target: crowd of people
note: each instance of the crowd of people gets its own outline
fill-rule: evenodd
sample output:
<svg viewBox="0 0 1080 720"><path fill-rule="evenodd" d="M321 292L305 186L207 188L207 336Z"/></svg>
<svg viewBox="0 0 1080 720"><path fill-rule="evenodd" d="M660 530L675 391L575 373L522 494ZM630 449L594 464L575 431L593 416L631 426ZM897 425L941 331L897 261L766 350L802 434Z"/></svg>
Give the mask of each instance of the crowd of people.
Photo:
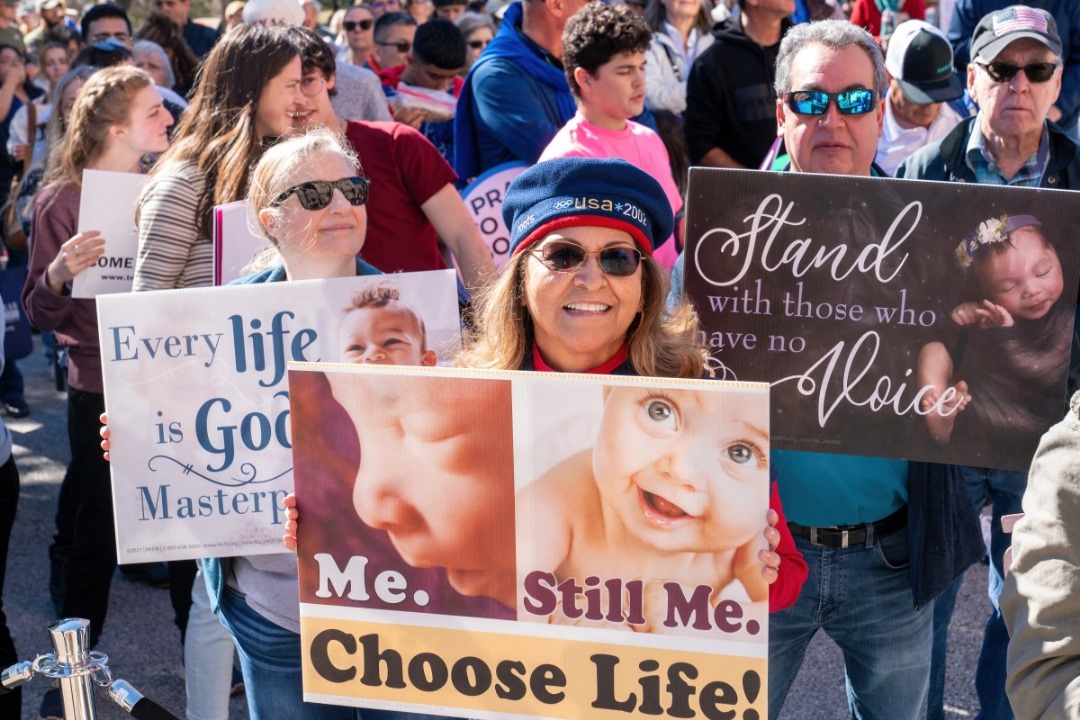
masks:
<svg viewBox="0 0 1080 720"><path fill-rule="evenodd" d="M158 0L137 28L125 9L110 2L69 9L63 0L0 0L0 201L6 273L22 272L24 314L42 336L67 396L71 459L60 490L50 562L50 594L57 617L88 617L92 646L101 637L117 564L109 467L98 446L104 400L95 300L72 298L71 281L102 257L108 237L79 225L81 174L88 169L149 174L135 214L139 238L133 292L213 285L213 207L247 199L274 258L238 282L261 283L457 268L465 342L456 363L462 367L683 378L708 378L711 369L683 283L687 168L700 166L1080 190L1080 3L1046 0L1011 6L998 0L731 0L714 5L708 0L367 0L328 12L315 0L237 0L225 6L218 28L193 20L191 0ZM1030 472L934 465L901 459L773 450L764 463L774 479L759 550L736 574L752 598L770 600L768 715L778 717L811 638L822 629L842 649L852 718L943 719L947 630L964 570L989 554L990 610L977 668L971 669L982 718L1080 718L1080 628L1076 453L1080 426L1076 399L1068 416L1046 436ZM226 719L236 649L252 718L396 718L407 714L302 703L296 560L286 554L169 563L165 576L185 654L188 719ZM525 166L502 200L510 258L500 273L459 191L470 181L507 162ZM0 550L6 555L18 493L11 432L0 421ZM30 414L15 356L0 362L0 404L13 420ZM1002 222L1007 242L1050 249L1030 215ZM932 362L936 392L965 393L943 348ZM642 210L638 218L615 213L602 202L564 203L565 198L616 198ZM1002 518L1027 510L1012 534L1016 557L1008 573ZM968 307L958 324L1002 324L999 311ZM18 659L0 611L0 665ZM17 691L0 696L0 717L19 717L22 698ZM39 717L62 718L59 691L47 692ZM988 552L976 516L989 503L993 520ZM300 503L290 496L288 544L294 547ZM1073 345L1069 389L1080 386L1080 345Z"/></svg>

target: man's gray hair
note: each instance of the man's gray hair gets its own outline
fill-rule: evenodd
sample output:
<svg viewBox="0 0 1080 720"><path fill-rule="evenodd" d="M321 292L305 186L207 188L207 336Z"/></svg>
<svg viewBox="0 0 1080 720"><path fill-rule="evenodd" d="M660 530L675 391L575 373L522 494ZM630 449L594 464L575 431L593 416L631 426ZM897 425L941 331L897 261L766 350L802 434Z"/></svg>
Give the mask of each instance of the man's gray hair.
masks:
<svg viewBox="0 0 1080 720"><path fill-rule="evenodd" d="M846 20L824 20L815 22L799 24L788 30L781 43L776 62L775 89L779 98L791 90L791 69L795 56L806 46L814 44L823 45L834 50L839 50L851 46L858 46L869 56L874 68L873 89L879 98L883 96L888 84L882 52L879 45L866 30L853 24Z"/></svg>

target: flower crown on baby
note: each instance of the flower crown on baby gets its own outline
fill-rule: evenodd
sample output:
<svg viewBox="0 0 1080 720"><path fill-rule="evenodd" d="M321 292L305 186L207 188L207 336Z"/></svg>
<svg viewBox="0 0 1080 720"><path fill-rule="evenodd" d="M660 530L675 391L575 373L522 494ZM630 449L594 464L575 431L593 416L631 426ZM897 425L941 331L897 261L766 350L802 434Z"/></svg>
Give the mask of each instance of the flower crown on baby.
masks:
<svg viewBox="0 0 1080 720"><path fill-rule="evenodd" d="M960 268L966 270L972 263L976 256L985 251L996 243L1007 242L1009 233L1024 227L1041 226L1041 222L1033 215L1019 215L1009 216L1004 214L999 217L988 219L981 223L974 232L966 236L957 247L955 253L956 262Z"/></svg>

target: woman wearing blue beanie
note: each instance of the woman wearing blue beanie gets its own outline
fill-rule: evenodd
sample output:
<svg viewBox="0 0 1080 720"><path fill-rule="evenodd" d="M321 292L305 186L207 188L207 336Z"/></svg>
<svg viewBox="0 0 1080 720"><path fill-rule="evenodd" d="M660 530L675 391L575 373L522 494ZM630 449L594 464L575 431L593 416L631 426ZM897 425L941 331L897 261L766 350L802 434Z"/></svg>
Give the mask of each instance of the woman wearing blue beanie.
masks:
<svg viewBox="0 0 1080 720"><path fill-rule="evenodd" d="M544 370L689 378L702 378L709 355L700 342L693 308L684 299L669 312L665 310L666 274L651 258L654 247L670 235L673 223L670 204L656 179L620 159L563 158L543 162L526 170L510 185L501 210L510 233L511 259L501 276L476 299L475 331L468 337L458 365L480 368Z"/></svg>

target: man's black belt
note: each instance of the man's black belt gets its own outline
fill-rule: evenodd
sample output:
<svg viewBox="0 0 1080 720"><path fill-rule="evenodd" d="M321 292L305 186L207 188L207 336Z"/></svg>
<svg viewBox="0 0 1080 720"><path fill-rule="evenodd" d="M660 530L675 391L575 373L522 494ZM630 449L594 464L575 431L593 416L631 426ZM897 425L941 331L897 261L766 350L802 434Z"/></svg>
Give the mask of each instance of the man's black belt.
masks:
<svg viewBox="0 0 1080 720"><path fill-rule="evenodd" d="M807 527L789 521L788 526L792 534L809 539L812 544L832 548L845 548L865 543L869 531L872 527L873 538L882 539L905 528L907 521L907 505L883 519L876 522L856 525L824 527Z"/></svg>

